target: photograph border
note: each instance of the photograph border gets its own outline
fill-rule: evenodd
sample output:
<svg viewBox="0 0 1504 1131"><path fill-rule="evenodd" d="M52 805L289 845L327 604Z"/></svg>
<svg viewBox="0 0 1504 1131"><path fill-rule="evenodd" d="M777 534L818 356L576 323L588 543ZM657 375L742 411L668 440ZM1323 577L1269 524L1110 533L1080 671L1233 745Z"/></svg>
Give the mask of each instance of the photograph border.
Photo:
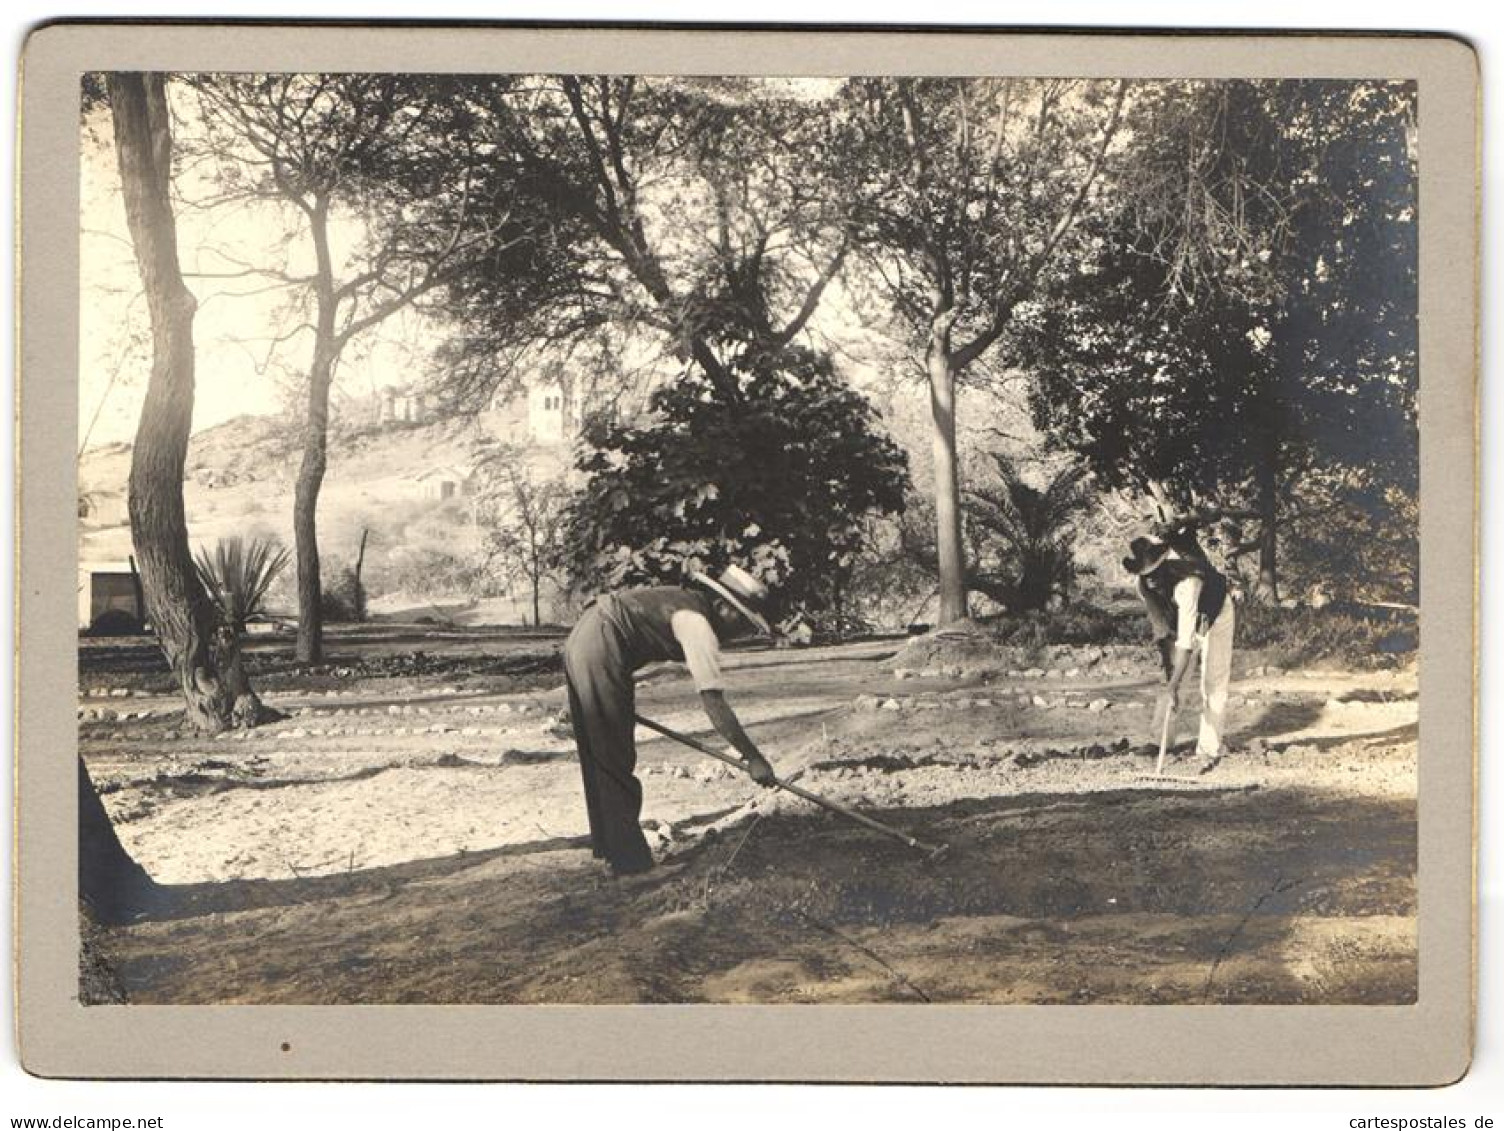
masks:
<svg viewBox="0 0 1504 1131"><path fill-rule="evenodd" d="M137 1078L764 1081L1418 1086L1457 1081L1471 1062L1475 999L1476 693L1479 195L1478 77L1475 51L1459 38L1407 34L1014 32L966 30L646 28L639 26L61 22L32 32L22 64L18 233L16 939L17 1020L22 1066L36 1075ZM79 77L107 70L524 72L827 76L891 74L1179 78L1410 79L1418 84L1420 236L1421 604L1418 842L1419 997L1415 1006L634 1005L82 1006L78 1003L76 775L78 673L75 599L63 581L75 572L79 289Z"/></svg>

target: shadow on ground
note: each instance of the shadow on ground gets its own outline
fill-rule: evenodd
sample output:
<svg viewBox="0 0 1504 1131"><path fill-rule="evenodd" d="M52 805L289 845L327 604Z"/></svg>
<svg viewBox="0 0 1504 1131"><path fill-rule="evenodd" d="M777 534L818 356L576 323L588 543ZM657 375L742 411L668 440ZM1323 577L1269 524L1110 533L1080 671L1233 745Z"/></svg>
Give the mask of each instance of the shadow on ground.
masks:
<svg viewBox="0 0 1504 1131"><path fill-rule="evenodd" d="M1413 802L1330 797L1289 790L1124 788L1095 793L1007 795L874 815L953 848L935 864L904 846L824 815L769 815L690 842L647 877L614 881L579 840L559 839L319 878L169 887L170 909L157 917L106 931L98 947L124 997L137 1003L782 1002L808 1001L1405 1003L1415 1001L1415 814Z"/></svg>

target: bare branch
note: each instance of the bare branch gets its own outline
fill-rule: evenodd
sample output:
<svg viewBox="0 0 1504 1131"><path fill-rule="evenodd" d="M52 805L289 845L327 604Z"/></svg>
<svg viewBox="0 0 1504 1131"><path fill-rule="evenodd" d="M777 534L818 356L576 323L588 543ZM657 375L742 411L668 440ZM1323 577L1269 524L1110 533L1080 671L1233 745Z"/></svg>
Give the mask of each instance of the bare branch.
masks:
<svg viewBox="0 0 1504 1131"><path fill-rule="evenodd" d="M775 342L780 346L788 343L803 329L817 309L826 288L841 268L850 249L849 237L843 235L838 248L810 288L800 309L785 327L774 335Z"/></svg>

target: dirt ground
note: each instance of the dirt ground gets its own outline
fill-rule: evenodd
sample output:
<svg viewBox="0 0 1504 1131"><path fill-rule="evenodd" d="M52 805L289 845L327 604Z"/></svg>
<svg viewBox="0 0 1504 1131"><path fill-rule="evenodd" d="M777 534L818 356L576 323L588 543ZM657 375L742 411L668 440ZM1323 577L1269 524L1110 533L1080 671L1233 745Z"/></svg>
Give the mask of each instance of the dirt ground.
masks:
<svg viewBox="0 0 1504 1131"><path fill-rule="evenodd" d="M645 825L662 863L646 876L616 881L589 854L578 770L562 712L557 637L387 629L337 636L324 671L296 673L263 644L256 663L270 702L290 717L259 730L206 739L190 733L149 652L95 641L81 649L80 747L123 841L169 896L160 913L91 935L94 967L84 999L143 1003L598 1002L1412 1003L1416 998L1416 670L1282 671L1239 658L1231 707L1233 755L1204 777L1190 769L1197 695L1187 695L1169 780L1154 780L1156 678L1147 648L1068 648L1013 655L964 641L887 641L730 654L731 700L781 776L951 850L939 861L782 793L765 792L727 767L643 730L639 742ZM672 664L643 674L640 713L713 741L688 679Z"/></svg>

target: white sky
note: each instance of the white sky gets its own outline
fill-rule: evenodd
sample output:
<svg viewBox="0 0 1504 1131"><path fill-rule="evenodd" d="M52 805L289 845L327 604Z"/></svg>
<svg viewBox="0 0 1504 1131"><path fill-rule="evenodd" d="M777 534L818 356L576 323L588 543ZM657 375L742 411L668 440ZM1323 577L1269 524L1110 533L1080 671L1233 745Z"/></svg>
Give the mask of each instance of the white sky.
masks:
<svg viewBox="0 0 1504 1131"><path fill-rule="evenodd" d="M275 287L266 277L241 277L247 264L284 266L295 274L311 269L312 246L300 228L280 264L288 217L272 207L201 210L179 204L175 208L180 256L186 283L199 303L194 322L196 374L194 432L246 413L265 414L278 410L283 396L294 394L311 352L312 334L306 331L280 345L273 342L301 320L284 309L297 288ZM108 119L102 115L83 139L81 170L80 442L92 447L132 439L150 365L149 325L125 219ZM348 348L337 372L335 412L342 397L369 394L384 386L407 384L421 373L434 340L415 313L404 311L364 334ZM174 187L188 199L203 199L209 185L180 177ZM330 225L336 255L357 233L350 225Z"/></svg>

